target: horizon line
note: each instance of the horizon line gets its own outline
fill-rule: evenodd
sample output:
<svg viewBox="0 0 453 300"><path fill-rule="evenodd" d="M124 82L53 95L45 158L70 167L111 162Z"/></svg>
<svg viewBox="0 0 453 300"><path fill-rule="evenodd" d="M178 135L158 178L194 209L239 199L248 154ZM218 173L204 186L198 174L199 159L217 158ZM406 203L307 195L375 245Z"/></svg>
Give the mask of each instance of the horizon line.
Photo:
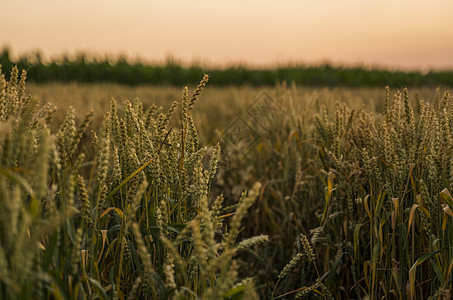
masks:
<svg viewBox="0 0 453 300"><path fill-rule="evenodd" d="M443 67L415 67L392 65L379 62L367 62L363 61L349 62L334 61L332 58L322 58L311 62L301 59L276 61L265 63L248 62L245 60L240 60L224 62L218 62L212 59L206 58L201 58L197 56L190 59L183 59L169 52L159 59L151 59L138 55L132 55L125 52L127 51L117 51L116 53L102 52L86 49L74 49L70 51L63 50L56 54L46 54L41 48L31 48L28 50L16 53L11 45L4 43L0 48L0 53L8 52L10 61L18 60L28 57L39 56L42 62L49 63L64 59L74 60L82 56L92 62L106 60L112 63L124 60L129 64L141 64L147 66L160 66L177 65L185 68L194 67L210 69L218 69L223 70L231 68L242 68L252 70L274 70L284 68L300 68L323 67L327 66L335 68L354 69L361 69L371 71L382 71L412 73L416 72L424 74L432 72L453 72L453 66Z"/></svg>

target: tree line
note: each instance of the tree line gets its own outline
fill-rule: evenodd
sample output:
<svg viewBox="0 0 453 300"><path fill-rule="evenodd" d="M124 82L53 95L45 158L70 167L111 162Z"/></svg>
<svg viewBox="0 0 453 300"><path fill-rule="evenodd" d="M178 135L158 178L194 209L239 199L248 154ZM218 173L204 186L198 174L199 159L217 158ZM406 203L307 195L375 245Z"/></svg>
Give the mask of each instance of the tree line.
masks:
<svg viewBox="0 0 453 300"><path fill-rule="evenodd" d="M211 74L211 84L220 86L237 85L264 86L272 86L279 82L284 81L302 86L344 86L351 87L374 86L384 86L388 85L397 87L406 86L453 86L453 71L432 71L424 73L417 71L388 70L377 68L352 67L334 66L328 63L310 66L298 64L264 68L252 68L241 65L232 65L228 67L204 67L196 65L185 66L177 61L170 59L163 64L148 64L139 60L131 61L123 56L115 58L104 57L100 58L92 56L86 53L81 53L72 57L66 56L44 60L41 53L37 51L22 55L17 58L13 59L9 48L5 47L0 51L0 62L5 74L9 74L13 66L27 70L29 81L40 83L49 82L80 82L87 83L110 82L129 85L175 85L196 84L203 73Z"/></svg>

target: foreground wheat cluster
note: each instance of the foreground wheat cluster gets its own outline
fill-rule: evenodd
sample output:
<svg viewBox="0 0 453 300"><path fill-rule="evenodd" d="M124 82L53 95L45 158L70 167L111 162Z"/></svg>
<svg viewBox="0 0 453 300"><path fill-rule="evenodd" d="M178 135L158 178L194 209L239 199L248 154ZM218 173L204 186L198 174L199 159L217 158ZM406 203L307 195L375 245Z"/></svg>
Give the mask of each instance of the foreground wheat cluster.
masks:
<svg viewBox="0 0 453 300"><path fill-rule="evenodd" d="M338 103L334 120L329 120L327 116L316 116L316 122L321 146L320 153L326 175L325 209L322 217L321 226L313 230L316 237L313 242L328 238L338 251L336 260L348 260L354 288L361 294L360 288L364 287L373 295L391 295L398 298L429 298L437 299L442 295L451 294L453 258L453 237L452 216L453 199L449 192L453 187L453 98L449 91L445 92L439 103L434 107L419 98L414 111L410 104L407 88L391 97L387 87L383 115L378 116L349 109Z"/></svg>
<svg viewBox="0 0 453 300"><path fill-rule="evenodd" d="M199 148L197 134L190 112L208 79L207 75L190 97L187 87L183 92L182 103L175 102L166 114L153 107L144 112L140 102L124 102L124 115L119 115L116 102L112 101L99 133L87 133L92 114L87 114L79 125L75 124L75 111L71 109L57 132L51 133L49 126L54 108L50 105L39 106L25 94L25 71L17 83L18 70L14 68L10 81L1 80L1 128L0 205L4 208L0 216L0 294L2 299L59 298L67 299L102 298L134 299L138 298L163 299L167 297L186 299L198 295L202 298L218 299L230 295L256 296L251 279L240 282L237 278L235 257L236 253L266 241L268 237L262 236L236 243L241 220L259 192L259 183L241 198L228 230L222 227L222 196L209 206L207 198L210 183L215 173L220 153L219 145L215 147L205 168L202 160L206 158L206 148ZM89 135L96 153L92 160L88 160L80 144ZM169 128L168 124L178 104L182 112L180 129Z"/></svg>
<svg viewBox="0 0 453 300"><path fill-rule="evenodd" d="M451 295L453 259L453 199L449 191L453 189L453 98L447 90L437 104L418 99L411 101L407 90L391 94L387 88L382 114L338 103L334 111L312 107L297 115L296 100L282 91L283 117L271 121L273 126L251 151L237 155L229 170L217 171L222 150L220 144L201 148L192 110L208 80L206 75L192 93L184 87L181 101L175 101L166 112L153 105L146 109L140 101L118 103L112 100L98 127L90 126L96 117L91 111L79 120L74 109L68 111L62 124L53 124L56 108L51 104L41 105L25 92L26 73L14 68L8 80L0 74L0 299L288 299L387 298L440 299ZM250 187L232 202L231 197L241 179Z"/></svg>

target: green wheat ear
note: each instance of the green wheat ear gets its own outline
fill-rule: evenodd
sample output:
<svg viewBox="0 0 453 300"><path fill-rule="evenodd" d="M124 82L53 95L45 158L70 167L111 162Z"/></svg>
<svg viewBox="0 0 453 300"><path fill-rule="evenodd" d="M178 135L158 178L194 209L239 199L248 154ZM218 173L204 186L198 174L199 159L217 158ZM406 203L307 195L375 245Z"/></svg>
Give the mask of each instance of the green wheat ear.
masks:
<svg viewBox="0 0 453 300"><path fill-rule="evenodd" d="M313 262L315 260L315 256L312 248L309 241L308 240L307 236L303 234L301 234L301 241L303 246L304 252L309 262Z"/></svg>

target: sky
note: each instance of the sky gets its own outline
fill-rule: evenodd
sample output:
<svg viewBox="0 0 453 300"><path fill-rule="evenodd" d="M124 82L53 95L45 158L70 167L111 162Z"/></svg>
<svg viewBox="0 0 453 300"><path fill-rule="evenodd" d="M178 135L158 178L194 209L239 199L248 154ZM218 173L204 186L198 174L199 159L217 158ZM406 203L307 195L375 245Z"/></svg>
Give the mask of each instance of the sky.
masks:
<svg viewBox="0 0 453 300"><path fill-rule="evenodd" d="M108 54L114 56L121 54L146 61L162 62L169 57L174 57L188 63L197 62L221 65L239 63L257 66L271 66L289 63L317 64L327 62L340 65L356 65L402 69L453 69L453 0L382 0L378 1L372 0L231 0L227 1L203 0L184 1L180 0L121 0L0 0L0 47L8 45L15 55L33 50L40 49L46 57L54 57L64 53L71 54L83 51L98 55Z"/></svg>

